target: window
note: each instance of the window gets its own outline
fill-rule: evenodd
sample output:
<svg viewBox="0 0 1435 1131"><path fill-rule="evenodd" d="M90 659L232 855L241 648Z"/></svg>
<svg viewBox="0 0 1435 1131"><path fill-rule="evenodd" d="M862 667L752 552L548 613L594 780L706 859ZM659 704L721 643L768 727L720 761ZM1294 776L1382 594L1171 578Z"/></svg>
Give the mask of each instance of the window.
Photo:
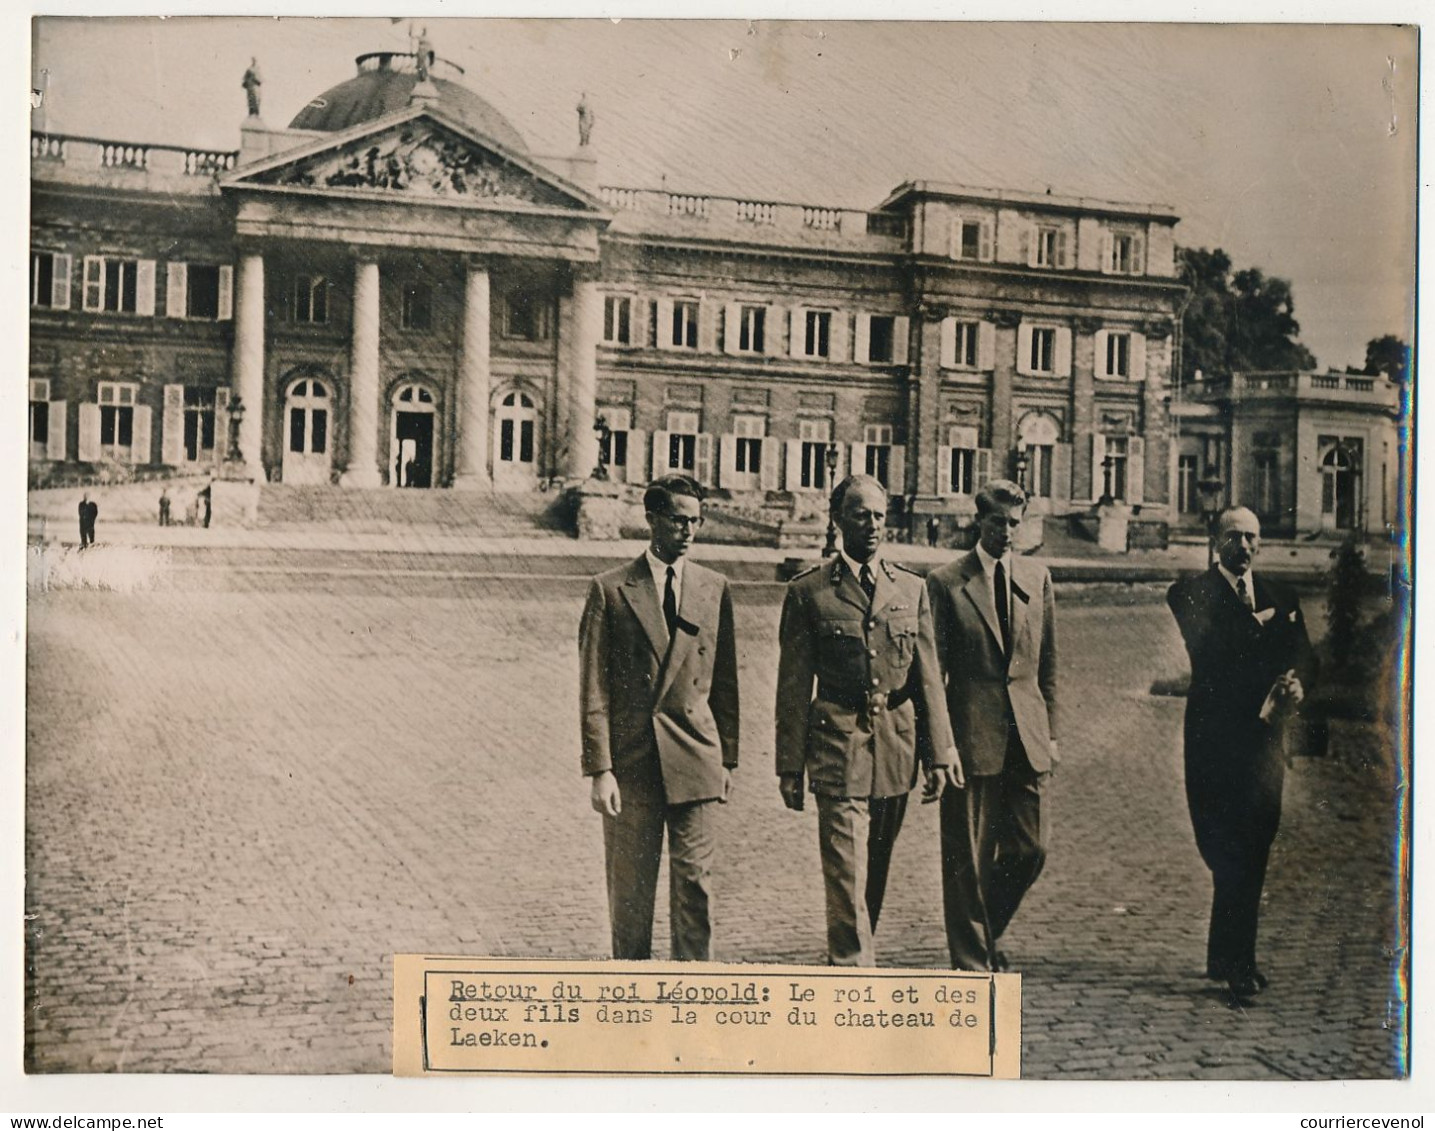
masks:
<svg viewBox="0 0 1435 1131"><path fill-rule="evenodd" d="M184 460L191 462L212 458L215 445L216 395L214 387L186 385L183 392L184 418L183 427Z"/></svg>
<svg viewBox="0 0 1435 1131"><path fill-rule="evenodd" d="M71 259L68 254L45 252L33 252L31 256L31 306L54 309L68 309L70 304L70 277Z"/></svg>
<svg viewBox="0 0 1435 1131"><path fill-rule="evenodd" d="M100 444L102 448L129 450L133 443L134 409L137 398L138 384L100 381L97 392L97 399L100 406Z"/></svg>
<svg viewBox="0 0 1435 1131"><path fill-rule="evenodd" d="M992 257L991 225L989 220L979 217L959 217L953 223L950 254L953 259L973 261L989 261Z"/></svg>
<svg viewBox="0 0 1435 1131"><path fill-rule="evenodd" d="M686 411L671 411L667 415L668 437L667 470L693 473L696 468L697 435L699 431L699 413Z"/></svg>
<svg viewBox="0 0 1435 1131"><path fill-rule="evenodd" d="M410 331L426 331L431 329L432 321L432 289L427 283L415 282L405 285L402 293L401 328Z"/></svg>
<svg viewBox="0 0 1435 1131"><path fill-rule="evenodd" d="M1270 450L1254 452L1255 492L1255 509L1257 514L1263 517L1274 517L1280 515L1279 452Z"/></svg>
<svg viewBox="0 0 1435 1131"><path fill-rule="evenodd" d="M295 323L318 324L326 324L328 320L328 283L322 276L300 275L295 278L293 311Z"/></svg>
<svg viewBox="0 0 1435 1131"><path fill-rule="evenodd" d="M1128 436L1106 436L1104 443L1105 454L1101 464L1102 495L1106 498L1117 500L1128 500L1128 461L1130 448Z"/></svg>
<svg viewBox="0 0 1435 1131"><path fill-rule="evenodd" d="M808 357L829 358L831 353L831 333L832 313L828 311L806 310L804 322L804 342L803 355Z"/></svg>
<svg viewBox="0 0 1435 1131"><path fill-rule="evenodd" d="M30 446L29 457L33 459L46 459L50 427L50 382L46 379L30 379L29 384L29 440Z"/></svg>
<svg viewBox="0 0 1435 1131"><path fill-rule="evenodd" d="M1054 373L1055 365L1056 329L1049 327L1036 327L1032 329L1029 357L1029 372L1040 374Z"/></svg>
<svg viewBox="0 0 1435 1131"><path fill-rule="evenodd" d="M803 489L822 490L828 488L826 458L830 444L831 420L799 420L800 458L799 484Z"/></svg>
<svg viewBox="0 0 1435 1131"><path fill-rule="evenodd" d="M1053 465L1061 428L1054 417L1044 412L1033 412L1022 418L1018 430L1018 449L1025 460L1025 468L1018 467L1020 484L1033 497L1052 498Z"/></svg>
<svg viewBox="0 0 1435 1131"><path fill-rule="evenodd" d="M881 424L866 424L864 428L864 439L865 451L862 472L875 478L890 490L892 486L890 479L893 430L891 425Z"/></svg>
<svg viewBox="0 0 1435 1131"><path fill-rule="evenodd" d="M631 426L631 409L624 407L602 407L599 412L599 417L607 426L607 432L600 437L600 452L605 463L612 470L626 469L628 462L628 443Z"/></svg>
<svg viewBox="0 0 1435 1131"><path fill-rule="evenodd" d="M955 326L955 365L962 367L976 368L978 363L978 344L980 325L976 322L958 322Z"/></svg>
<svg viewBox="0 0 1435 1131"><path fill-rule="evenodd" d="M512 391L503 398L499 415L499 461L505 463L531 464L534 459L534 401L526 394Z"/></svg>
<svg viewBox="0 0 1435 1131"><path fill-rule="evenodd" d="M1199 457L1194 454L1183 454L1178 457L1177 476L1177 506L1180 513L1193 514L1198 512L1200 508L1199 490L1197 485L1199 477Z"/></svg>
<svg viewBox="0 0 1435 1131"><path fill-rule="evenodd" d="M1106 337L1106 346L1104 364L1104 375L1109 377L1128 378L1131 374L1131 335L1127 333L1109 333Z"/></svg>
<svg viewBox="0 0 1435 1131"><path fill-rule="evenodd" d="M871 316L868 329L868 360L878 363L891 363L895 357L895 331L896 319L891 316Z"/></svg>
<svg viewBox="0 0 1435 1131"><path fill-rule="evenodd" d="M971 496L990 475L990 450L978 448L978 428L968 425L948 424L946 430L945 458L939 464L939 491L944 494Z"/></svg>
<svg viewBox="0 0 1435 1131"><path fill-rule="evenodd" d="M505 295L503 325L503 334L505 338L539 342L551 341L553 331L552 320L552 304L545 299L532 297L519 293Z"/></svg>
<svg viewBox="0 0 1435 1131"><path fill-rule="evenodd" d="M741 305L738 312L737 340L736 351L742 353L764 353L766 346L766 308L762 306Z"/></svg>
<svg viewBox="0 0 1435 1131"><path fill-rule="evenodd" d="M1053 225L1038 225L1034 232L1033 254L1031 264L1036 267L1049 268L1059 268L1064 266L1065 256L1066 233L1061 227Z"/></svg>
<svg viewBox="0 0 1435 1131"><path fill-rule="evenodd" d="M736 438L734 470L739 473L761 474L762 440L766 431L766 421L764 417L753 415L744 415L734 417L734 434Z"/></svg>
<svg viewBox="0 0 1435 1131"><path fill-rule="evenodd" d="M603 342L613 345L632 345L632 297L626 296L605 295Z"/></svg>
<svg viewBox="0 0 1435 1131"><path fill-rule="evenodd" d="M83 308L87 311L153 315L155 261L97 256L87 256L84 261Z"/></svg>
<svg viewBox="0 0 1435 1131"><path fill-rule="evenodd" d="M1105 273L1132 275L1143 274L1142 257L1143 240L1139 233L1130 231L1118 231L1108 234L1107 250L1104 266Z"/></svg>
<svg viewBox="0 0 1435 1131"><path fill-rule="evenodd" d="M670 341L673 348L696 349L698 345L699 303L695 300L680 299L673 302L670 332Z"/></svg>

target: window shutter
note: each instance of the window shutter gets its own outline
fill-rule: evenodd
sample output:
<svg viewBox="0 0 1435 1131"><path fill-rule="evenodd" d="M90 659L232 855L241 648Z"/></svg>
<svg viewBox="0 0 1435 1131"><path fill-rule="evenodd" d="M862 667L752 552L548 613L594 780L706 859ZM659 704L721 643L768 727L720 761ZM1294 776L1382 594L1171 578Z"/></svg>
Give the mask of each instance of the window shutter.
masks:
<svg viewBox="0 0 1435 1131"><path fill-rule="evenodd" d="M626 462L623 466L622 481L627 483L642 482L642 469L647 466L645 445L648 436L644 430L630 429L627 434Z"/></svg>
<svg viewBox="0 0 1435 1131"><path fill-rule="evenodd" d="M829 490L844 478L852 472L847 461L849 445L840 442L832 441L832 445L836 448L837 460L831 475L831 480L827 485Z"/></svg>
<svg viewBox="0 0 1435 1131"><path fill-rule="evenodd" d="M1058 230L1056 236L1056 266L1062 269L1069 269L1070 265L1068 248L1069 244L1067 229L1063 227Z"/></svg>
<svg viewBox="0 0 1435 1131"><path fill-rule="evenodd" d="M724 305L723 352L730 355L739 354L741 338L741 304L731 302Z"/></svg>
<svg viewBox="0 0 1435 1131"><path fill-rule="evenodd" d="M631 321L630 325L631 343L638 348L647 348L649 341L649 318L651 311L651 302L645 296L636 296L633 301L630 315Z"/></svg>
<svg viewBox="0 0 1435 1131"><path fill-rule="evenodd" d="M956 330L957 320L953 317L946 317L940 324L940 367L945 368L956 368Z"/></svg>
<svg viewBox="0 0 1435 1131"><path fill-rule="evenodd" d="M133 408L133 421L132 442L130 450L130 460L131 464L146 465L152 463L151 440L151 407L138 405Z"/></svg>
<svg viewBox="0 0 1435 1131"><path fill-rule="evenodd" d="M714 470L713 451L714 435L706 433L699 433L696 438L694 468L694 475L698 482L706 486L710 486L714 484L713 475Z"/></svg>
<svg viewBox="0 0 1435 1131"><path fill-rule="evenodd" d="M832 311L830 322L829 355L827 360L845 364L852 356L852 334L850 313L844 310Z"/></svg>
<svg viewBox="0 0 1435 1131"><path fill-rule="evenodd" d="M213 456L216 464L222 464L228 453L229 413L228 408L230 397L230 390L224 386L215 390L215 440Z"/></svg>
<svg viewBox="0 0 1435 1131"><path fill-rule="evenodd" d="M802 441L798 438L785 440L785 459L784 482L785 489L790 492L801 489L801 455Z"/></svg>
<svg viewBox="0 0 1435 1131"><path fill-rule="evenodd" d="M674 349L673 332L673 301L669 298L659 298L656 303L656 342L659 349Z"/></svg>
<svg viewBox="0 0 1435 1131"><path fill-rule="evenodd" d="M995 325L988 321L983 321L978 324L978 368L983 371L990 372L995 369ZM1029 337L1027 349L1029 353Z"/></svg>
<svg viewBox="0 0 1435 1131"><path fill-rule="evenodd" d="M866 473L866 458L867 444L859 442L855 442L850 445L851 474Z"/></svg>
<svg viewBox="0 0 1435 1131"><path fill-rule="evenodd" d="M1018 374L1029 376L1032 372L1031 363L1032 335L1033 329L1030 324L1023 322L1018 326L1017 343L1016 370Z"/></svg>
<svg viewBox="0 0 1435 1131"><path fill-rule="evenodd" d="M979 259L984 262L990 262L993 258L993 224L990 218L981 220L980 229Z"/></svg>
<svg viewBox="0 0 1435 1131"><path fill-rule="evenodd" d="M893 363L899 365L907 365L909 358L910 321L906 315L894 318L893 329Z"/></svg>
<svg viewBox="0 0 1435 1131"><path fill-rule="evenodd" d="M85 256L83 262L83 282L82 309L86 311L99 311L103 309L104 259L98 256Z"/></svg>
<svg viewBox="0 0 1435 1131"><path fill-rule="evenodd" d="M137 282L136 313L142 316L153 316L155 312L155 295L156 261L143 259L138 261L137 270Z"/></svg>
<svg viewBox="0 0 1435 1131"><path fill-rule="evenodd" d="M183 262L173 261L167 265L165 314L169 318L180 319L185 317L187 312L187 264Z"/></svg>
<svg viewBox="0 0 1435 1131"><path fill-rule="evenodd" d="M760 486L765 491L774 491L778 489L779 481L779 461L777 457L777 443L772 437L764 437L760 442Z"/></svg>
<svg viewBox="0 0 1435 1131"><path fill-rule="evenodd" d="M944 445L937 448L937 469L938 475L937 494L941 496L949 496L953 494L952 483L952 471L953 447Z"/></svg>
<svg viewBox="0 0 1435 1131"><path fill-rule="evenodd" d="M233 267L228 265L221 265L219 269L218 320L223 321L231 320L233 315Z"/></svg>
<svg viewBox="0 0 1435 1131"><path fill-rule="evenodd" d="M791 357L801 359L805 357L805 342L806 310L801 307L794 307L790 309L789 322L789 352Z"/></svg>
<svg viewBox="0 0 1435 1131"><path fill-rule="evenodd" d="M1145 239L1143 235L1138 234L1133 236L1130 273L1134 275L1145 275L1144 259Z"/></svg>
<svg viewBox="0 0 1435 1131"><path fill-rule="evenodd" d="M79 407L79 440L78 457L80 461L94 463L100 459L100 406L96 403L82 403Z"/></svg>
<svg viewBox="0 0 1435 1131"><path fill-rule="evenodd" d="M783 342L781 308L774 306L765 306L764 311L764 351L767 356L774 357L782 357L786 355Z"/></svg>
<svg viewBox="0 0 1435 1131"><path fill-rule="evenodd" d="M49 411L46 458L50 460L66 460L66 411L67 405L64 400L49 401Z"/></svg>
<svg viewBox="0 0 1435 1131"><path fill-rule="evenodd" d="M161 424L161 463L171 466L179 466L184 460L183 436L184 414L183 396L185 387L181 384L165 384L163 392L163 412ZM216 434L216 446L219 439Z"/></svg>
<svg viewBox="0 0 1435 1131"><path fill-rule="evenodd" d="M1146 377L1146 340L1143 334L1134 331L1131 335L1130 378L1134 381L1144 381Z"/></svg>
<svg viewBox="0 0 1435 1131"><path fill-rule="evenodd" d="M650 480L655 480L668 471L669 445L669 432L665 430L661 430L653 432L650 466Z"/></svg>
<svg viewBox="0 0 1435 1131"><path fill-rule="evenodd" d="M699 322L697 339L699 352L717 353L717 316L720 306L715 300L705 297L698 301L698 316Z"/></svg>
<svg viewBox="0 0 1435 1131"><path fill-rule="evenodd" d="M890 447L888 464L889 478L888 488L890 493L900 495L906 493L905 458L905 447L895 443Z"/></svg>
<svg viewBox="0 0 1435 1131"><path fill-rule="evenodd" d="M1068 327L1060 327L1056 329L1055 342L1054 375L1058 377L1070 377L1072 369L1072 330Z"/></svg>
<svg viewBox="0 0 1435 1131"><path fill-rule="evenodd" d="M51 305L53 309L66 310L70 308L71 256L67 253L58 253L53 256L53 269L51 295Z"/></svg>
<svg viewBox="0 0 1435 1131"><path fill-rule="evenodd" d="M1109 340L1110 332L1105 329L1099 329L1094 334L1094 358L1093 371L1096 378L1105 378L1110 376L1109 367Z"/></svg>
<svg viewBox="0 0 1435 1131"><path fill-rule="evenodd" d="M949 258L960 259L962 248L961 242L962 222L960 218L953 221L950 228L949 245Z"/></svg>
<svg viewBox="0 0 1435 1131"><path fill-rule="evenodd" d="M993 453L991 448L978 448L976 452L976 457L974 481L974 490L978 490L992 478L993 460Z"/></svg>
<svg viewBox="0 0 1435 1131"><path fill-rule="evenodd" d="M719 470L717 482L717 486L732 489L736 483L736 446L737 438L734 433L721 434L719 445Z"/></svg>
<svg viewBox="0 0 1435 1131"><path fill-rule="evenodd" d="M858 311L855 315L855 322L853 340L853 360L858 364L870 364L870 326L871 318L870 314Z"/></svg>
<svg viewBox="0 0 1435 1131"><path fill-rule="evenodd" d="M1037 255L1040 243L1036 224L1024 224L1019 234L1019 261L1031 267L1037 267Z"/></svg>
<svg viewBox="0 0 1435 1131"><path fill-rule="evenodd" d="M1108 274L1113 273L1113 257L1114 243L1113 234L1109 231L1103 231L1101 247L1101 272Z"/></svg>
<svg viewBox="0 0 1435 1131"><path fill-rule="evenodd" d="M1072 465L1072 445L1065 443L1053 444L1052 467L1052 500L1069 502L1073 496L1071 479Z"/></svg>
<svg viewBox="0 0 1435 1131"><path fill-rule="evenodd" d="M1105 437L1099 433L1093 433L1090 438L1091 460L1091 474L1090 497L1093 502L1098 501L1101 497L1103 489L1103 472L1102 463L1105 453Z"/></svg>
<svg viewBox="0 0 1435 1131"><path fill-rule="evenodd" d="M1144 503L1144 438L1139 436L1131 436L1128 441L1127 473L1126 477L1127 497L1125 501L1135 506Z"/></svg>

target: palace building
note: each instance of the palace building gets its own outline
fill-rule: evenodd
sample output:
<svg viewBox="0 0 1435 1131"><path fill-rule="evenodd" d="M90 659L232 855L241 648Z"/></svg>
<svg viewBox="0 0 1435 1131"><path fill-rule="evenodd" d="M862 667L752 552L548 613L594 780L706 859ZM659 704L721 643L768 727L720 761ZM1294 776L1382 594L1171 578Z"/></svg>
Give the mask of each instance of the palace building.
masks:
<svg viewBox="0 0 1435 1131"><path fill-rule="evenodd" d="M33 483L108 464L178 473L217 468L228 455L231 414L237 415L238 457L260 483L525 492L589 476L603 451L614 479L636 482L678 468L741 501L823 495L835 476L864 469L882 479L907 515L969 516L975 489L992 476L1022 477L1040 514L1066 515L1110 499L1172 524L1200 522L1190 485L1214 468L1238 489L1267 481L1231 466L1230 451L1255 452L1290 423L1273 415L1244 439L1229 402L1266 403L1247 389L1172 413L1183 287L1175 276L1173 211L1165 206L916 181L900 185L869 211L605 185L588 121L572 153L536 156L514 126L421 41L418 52L361 55L355 77L317 96L282 130L250 114L237 152L33 133L30 449ZM1318 513L1295 485L1297 462L1285 456L1270 500L1302 521ZM1369 464L1379 443L1366 439L1357 456Z"/></svg>

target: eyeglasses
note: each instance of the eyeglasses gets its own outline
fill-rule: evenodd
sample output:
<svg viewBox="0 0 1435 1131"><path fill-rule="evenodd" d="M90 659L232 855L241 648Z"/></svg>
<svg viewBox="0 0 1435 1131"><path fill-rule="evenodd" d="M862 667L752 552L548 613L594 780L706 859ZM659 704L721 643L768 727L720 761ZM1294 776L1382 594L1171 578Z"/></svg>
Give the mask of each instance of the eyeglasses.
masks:
<svg viewBox="0 0 1435 1131"><path fill-rule="evenodd" d="M675 525L685 529L698 529L704 524L704 516L687 516L668 513L659 513L658 516Z"/></svg>

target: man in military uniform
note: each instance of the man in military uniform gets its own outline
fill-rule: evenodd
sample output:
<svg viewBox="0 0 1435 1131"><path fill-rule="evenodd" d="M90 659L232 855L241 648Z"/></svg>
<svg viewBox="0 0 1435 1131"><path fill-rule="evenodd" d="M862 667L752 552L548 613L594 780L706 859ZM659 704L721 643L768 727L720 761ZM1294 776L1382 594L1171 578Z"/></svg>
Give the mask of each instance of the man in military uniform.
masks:
<svg viewBox="0 0 1435 1131"><path fill-rule="evenodd" d="M885 488L870 476L852 475L839 484L831 495L831 514L842 535L842 551L829 562L801 573L788 584L781 619L776 721L776 760L782 796L788 809L804 808L804 775L818 804L820 852L826 891L828 955L831 965L873 966L872 938L883 900L891 855L917 775L918 753L933 773L957 788L964 784L946 710L926 590L919 576L880 558L887 498Z"/></svg>

